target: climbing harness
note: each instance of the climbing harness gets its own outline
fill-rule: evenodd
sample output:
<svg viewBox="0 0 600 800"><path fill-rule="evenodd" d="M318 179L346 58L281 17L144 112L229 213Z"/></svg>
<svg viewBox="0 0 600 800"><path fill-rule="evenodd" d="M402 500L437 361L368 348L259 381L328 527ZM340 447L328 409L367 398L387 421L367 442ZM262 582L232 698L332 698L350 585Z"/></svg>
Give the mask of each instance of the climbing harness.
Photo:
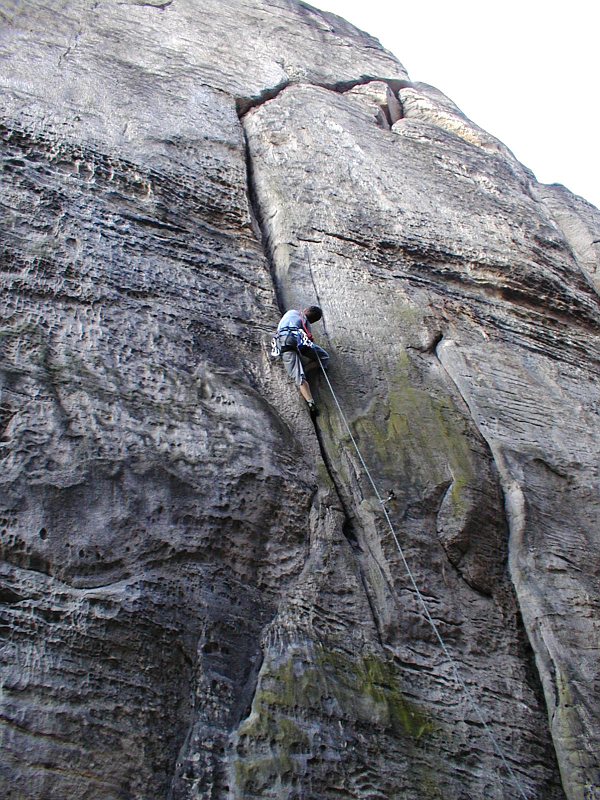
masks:
<svg viewBox="0 0 600 800"><path fill-rule="evenodd" d="M404 567L427 621L431 627L445 657L450 665L456 682L465 695L494 749L511 778L520 796L525 800L530 800L520 780L508 762L501 748L488 725L473 696L462 677L456 662L450 653L429 610L402 549L398 536L385 505L394 497L393 490L386 499L381 496L364 459L335 393L326 371L317 353L315 353L324 376L338 411L365 473L379 503Z"/></svg>
<svg viewBox="0 0 600 800"><path fill-rule="evenodd" d="M313 348L314 344L312 334L308 328L306 321L302 312L298 312L301 320L302 328L294 326L287 326L279 329L271 341L271 357L275 359L280 357L284 353L290 351L300 351L301 348ZM281 339L284 334L283 343Z"/></svg>

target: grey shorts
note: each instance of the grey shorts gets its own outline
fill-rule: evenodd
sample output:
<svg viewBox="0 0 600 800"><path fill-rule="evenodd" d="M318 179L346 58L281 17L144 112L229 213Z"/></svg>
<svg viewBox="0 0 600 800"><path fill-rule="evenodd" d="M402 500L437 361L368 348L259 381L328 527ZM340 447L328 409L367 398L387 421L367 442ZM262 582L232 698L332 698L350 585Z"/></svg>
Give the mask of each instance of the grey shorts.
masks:
<svg viewBox="0 0 600 800"><path fill-rule="evenodd" d="M282 354L282 359L287 372L299 388L306 380L304 365L318 364L319 359L326 370L330 359L327 351L315 344L312 348L304 348L301 354L294 350L287 351Z"/></svg>

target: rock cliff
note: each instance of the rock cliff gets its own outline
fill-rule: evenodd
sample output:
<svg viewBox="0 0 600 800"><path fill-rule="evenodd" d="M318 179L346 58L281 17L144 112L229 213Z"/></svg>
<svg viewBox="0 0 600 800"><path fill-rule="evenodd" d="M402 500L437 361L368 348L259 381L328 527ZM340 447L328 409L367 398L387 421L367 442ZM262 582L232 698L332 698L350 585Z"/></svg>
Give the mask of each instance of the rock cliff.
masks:
<svg viewBox="0 0 600 800"><path fill-rule="evenodd" d="M293 0L51 0L45 3L6 2L0 12L5 101L2 112L1 518L0 606L2 795L13 800L191 800L195 798L350 798L591 800L600 797L598 418L600 212L562 187L540 185L502 143L475 125L435 88L411 81L402 65L373 39L340 19ZM333 356L329 377L363 459L363 465L323 376L311 379L322 413L315 428L280 365L269 362L268 340L283 308L317 302L325 309L317 339ZM363 468L366 464L382 497L394 494L383 509Z"/></svg>

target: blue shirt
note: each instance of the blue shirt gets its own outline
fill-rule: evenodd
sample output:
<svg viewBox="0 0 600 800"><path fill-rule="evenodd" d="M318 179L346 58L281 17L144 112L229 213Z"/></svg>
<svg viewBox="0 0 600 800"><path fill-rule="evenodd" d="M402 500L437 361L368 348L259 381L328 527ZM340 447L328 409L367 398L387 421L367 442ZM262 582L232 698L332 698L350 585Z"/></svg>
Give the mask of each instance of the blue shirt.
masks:
<svg viewBox="0 0 600 800"><path fill-rule="evenodd" d="M297 328L301 330L304 329L310 333L311 329L310 325L304 316L297 310L291 309L284 314L279 323L277 329L278 333L284 328ZM304 320L304 326L302 325Z"/></svg>

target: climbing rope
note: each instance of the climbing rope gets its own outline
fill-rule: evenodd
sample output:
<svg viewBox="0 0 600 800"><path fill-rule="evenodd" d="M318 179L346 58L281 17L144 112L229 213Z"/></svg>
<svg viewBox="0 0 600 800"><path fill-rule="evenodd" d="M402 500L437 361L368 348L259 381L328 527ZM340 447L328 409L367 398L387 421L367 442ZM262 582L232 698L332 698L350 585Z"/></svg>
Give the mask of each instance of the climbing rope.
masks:
<svg viewBox="0 0 600 800"><path fill-rule="evenodd" d="M418 587L416 580L403 552L397 533L391 520L382 497L373 479L370 471L363 457L325 369L318 354L314 351L338 411L366 475L380 504L402 562L425 616L433 631L442 651L451 667L456 682L464 693L488 737L495 751L500 758L520 795L525 800L530 800L516 774L508 762L501 748L488 725L475 699L463 680L457 664L448 649Z"/></svg>

